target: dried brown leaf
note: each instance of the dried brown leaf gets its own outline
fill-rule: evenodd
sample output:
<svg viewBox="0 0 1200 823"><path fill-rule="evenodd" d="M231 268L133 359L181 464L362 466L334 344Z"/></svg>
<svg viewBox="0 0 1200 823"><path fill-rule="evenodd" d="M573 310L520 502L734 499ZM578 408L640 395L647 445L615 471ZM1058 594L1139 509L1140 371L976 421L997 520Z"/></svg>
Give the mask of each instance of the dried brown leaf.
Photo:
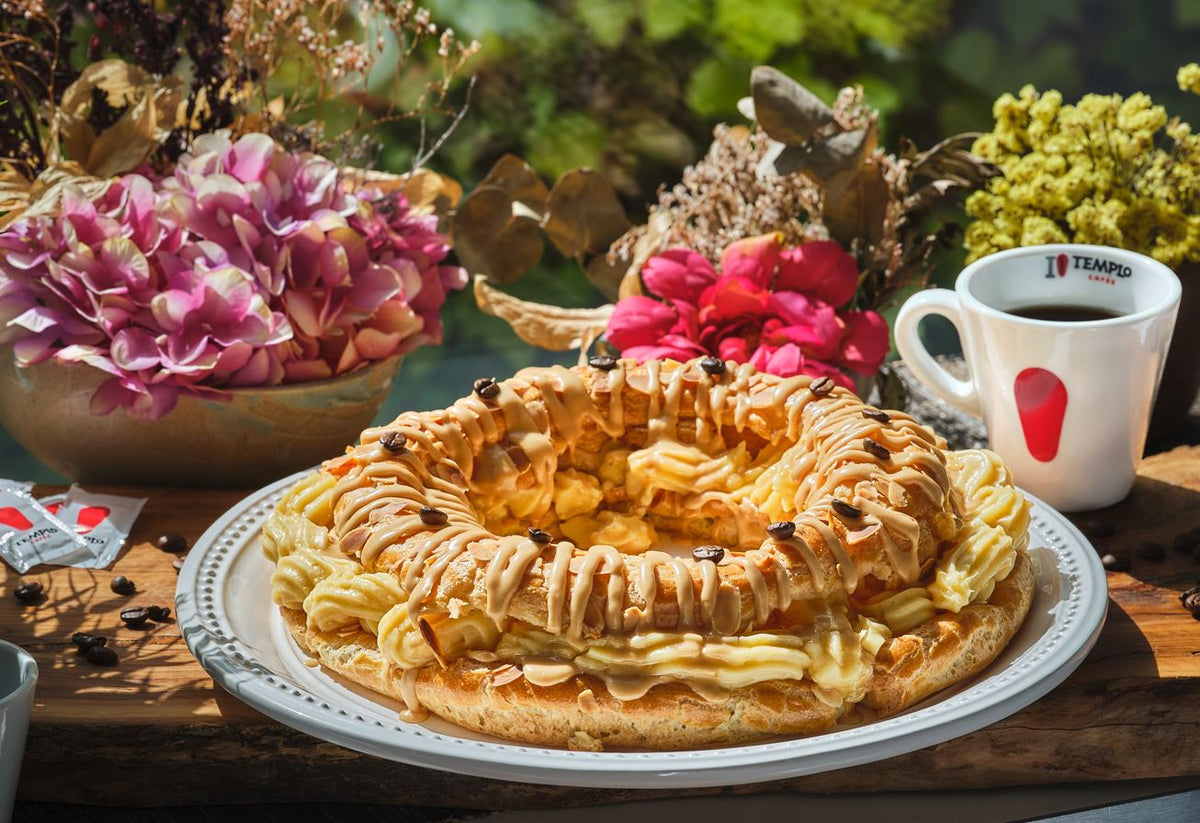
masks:
<svg viewBox="0 0 1200 823"><path fill-rule="evenodd" d="M607 299L614 300L618 299L620 286L629 267L623 260L617 259L610 260L609 255L595 255L583 269L588 279Z"/></svg>
<svg viewBox="0 0 1200 823"><path fill-rule="evenodd" d="M476 275L474 283L474 293L478 307L485 313L505 320L520 339L532 345L552 351L563 351L580 348L587 341L591 341L605 329L614 307L611 303L594 309L568 309L526 301L513 297L489 285L487 277Z"/></svg>
<svg viewBox="0 0 1200 823"><path fill-rule="evenodd" d="M7 176L0 206L6 213L0 218L0 230L22 217L39 217L55 215L59 212L63 195L69 187L77 189L84 198L94 200L100 197L112 183L112 179L102 179L89 176L79 164L68 161L47 168L33 181L27 184L27 190L22 194L18 182Z"/></svg>
<svg viewBox="0 0 1200 823"><path fill-rule="evenodd" d="M606 253L610 245L630 228L631 224L613 189L600 174L589 169L575 169L564 174L555 185L547 201L543 228L559 251L568 256Z"/></svg>
<svg viewBox="0 0 1200 823"><path fill-rule="evenodd" d="M836 200L826 199L824 221L832 237L848 248L856 240L861 240L873 245L882 240L885 229L885 220L890 199L890 191L880 164L872 160L867 162L846 186Z"/></svg>
<svg viewBox="0 0 1200 823"><path fill-rule="evenodd" d="M491 186L482 186L477 188L459 204L454 216L452 228L455 249L462 264L471 272L486 275L499 282L505 283L515 281L539 261L545 247L535 219L517 213L514 207L520 208L503 189Z"/></svg>
<svg viewBox="0 0 1200 823"><path fill-rule="evenodd" d="M801 172L822 183L828 196L838 197L841 189L849 185L876 146L876 133L873 126L835 134L826 138L820 138L802 146L787 146L775 160L775 169L780 175Z"/></svg>
<svg viewBox="0 0 1200 823"><path fill-rule="evenodd" d="M530 165L515 155L506 154L497 161L480 184L495 186L505 191L511 199L524 205L541 219L546 209L546 203L549 196L549 189Z"/></svg>
<svg viewBox="0 0 1200 823"><path fill-rule="evenodd" d="M764 130L771 138L790 145L802 144L809 140L816 132L834 122L834 110L802 85L778 70L768 66L758 66L751 73L751 87L755 117Z"/></svg>

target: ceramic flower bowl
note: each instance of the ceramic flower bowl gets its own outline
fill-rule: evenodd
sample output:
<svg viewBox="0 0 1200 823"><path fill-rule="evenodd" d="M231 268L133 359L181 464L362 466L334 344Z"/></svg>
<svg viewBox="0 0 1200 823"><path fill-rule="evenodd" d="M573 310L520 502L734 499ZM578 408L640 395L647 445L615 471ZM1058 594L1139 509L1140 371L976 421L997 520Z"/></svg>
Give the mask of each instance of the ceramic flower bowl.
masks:
<svg viewBox="0 0 1200 823"><path fill-rule="evenodd" d="M50 361L28 368L18 368L9 349L0 352L0 423L33 455L54 470L79 483L189 487L254 488L338 454L371 422L387 395L403 356L391 357L334 379L274 387L234 389L230 402L218 402L183 396L174 410L155 422L137 418L120 408L102 417L90 412L89 399L107 374L85 365L62 365Z"/></svg>

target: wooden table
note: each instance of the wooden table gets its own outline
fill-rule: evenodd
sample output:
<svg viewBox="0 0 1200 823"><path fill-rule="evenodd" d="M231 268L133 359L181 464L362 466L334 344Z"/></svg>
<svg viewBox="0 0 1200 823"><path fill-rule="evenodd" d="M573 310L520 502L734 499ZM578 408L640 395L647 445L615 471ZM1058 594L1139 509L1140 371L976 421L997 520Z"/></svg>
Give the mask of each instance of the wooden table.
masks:
<svg viewBox="0 0 1200 823"><path fill-rule="evenodd" d="M156 535L175 531L193 540L242 495L234 491L94 489L150 497L133 533L133 545L109 570L41 569L21 577L0 563L0 635L32 651L42 671L18 795L23 800L139 806L253 802L348 802L491 809L580 805L677 794L777 791L830 792L922 790L1195 776L1200 784L1200 760L1192 736L1200 723L1200 623L1181 607L1177 594L1200 579L1200 562L1169 547L1172 536L1200 524L1200 447L1182 447L1147 459L1131 498L1098 515L1117 532L1096 542L1120 553L1149 538L1168 542L1167 558L1154 562L1135 558L1130 573L1109 573L1110 605L1107 624L1097 645L1082 667L1054 692L1018 714L978 732L888 761L785 781L719 790L595 791L501 782L455 775L388 762L325 743L272 721L218 688L189 653L174 622L134 631L121 625L117 612L128 605L173 604L176 577L171 556L152 546ZM121 656L114 668L93 667L76 655L69 639L75 631L103 632ZM18 581L35 579L44 582L50 595L40 606L21 606L11 594ZM135 580L140 593L127 598L110 592L109 581L117 573Z"/></svg>

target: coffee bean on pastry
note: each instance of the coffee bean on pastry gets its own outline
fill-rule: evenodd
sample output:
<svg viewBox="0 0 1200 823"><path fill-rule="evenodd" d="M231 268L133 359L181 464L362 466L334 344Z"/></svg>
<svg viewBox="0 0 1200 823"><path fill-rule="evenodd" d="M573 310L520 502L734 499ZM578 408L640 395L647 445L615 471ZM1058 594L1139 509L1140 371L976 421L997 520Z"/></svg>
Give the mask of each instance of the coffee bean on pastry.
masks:
<svg viewBox="0 0 1200 823"><path fill-rule="evenodd" d="M477 395L484 399L490 399L496 397L500 391L500 385L496 382L494 378L479 378L474 383L474 390Z"/></svg>
<svg viewBox="0 0 1200 823"><path fill-rule="evenodd" d="M725 554L725 548L714 545L702 545L694 549L692 553L694 558L698 561L703 561L707 560L718 564Z"/></svg>
<svg viewBox="0 0 1200 823"><path fill-rule="evenodd" d="M825 396L832 392L835 385L833 380L828 377L821 377L810 384L810 391L817 396Z"/></svg>
<svg viewBox="0 0 1200 823"><path fill-rule="evenodd" d="M871 419L883 423L888 423L891 419L889 414L880 410L869 408L864 408L861 413L864 418Z"/></svg>
<svg viewBox="0 0 1200 823"><path fill-rule="evenodd" d="M427 525L438 526L446 524L448 520L447 514L439 509L427 506L422 506L419 512L419 516L422 522Z"/></svg>
<svg viewBox="0 0 1200 823"><path fill-rule="evenodd" d="M773 539L782 541L790 539L794 535L796 528L796 524L792 521L780 521L771 523L766 530Z"/></svg>
<svg viewBox="0 0 1200 823"><path fill-rule="evenodd" d="M1191 552L1200 542L1196 537L1189 532L1183 532L1175 536L1173 540L1173 545L1176 550L1182 552Z"/></svg>
<svg viewBox="0 0 1200 823"><path fill-rule="evenodd" d="M891 452L881 444L870 438L863 438L863 449L881 461L886 461L891 459Z"/></svg>
<svg viewBox="0 0 1200 823"><path fill-rule="evenodd" d="M588 358L588 365L596 369L603 371L610 371L616 368L618 364L617 358L611 355L597 355Z"/></svg>
<svg viewBox="0 0 1200 823"><path fill-rule="evenodd" d="M834 511L845 518L856 519L862 517L862 510L858 507L845 502L837 498L831 498L831 506Z"/></svg>
<svg viewBox="0 0 1200 823"><path fill-rule="evenodd" d="M716 357L709 356L700 360L700 366L702 370L711 375L716 376L723 374L726 370L726 364L724 360Z"/></svg>
<svg viewBox="0 0 1200 823"><path fill-rule="evenodd" d="M387 431L379 438L379 444L390 452L398 454L408 452L406 437L401 433L397 431Z"/></svg>
<svg viewBox="0 0 1200 823"><path fill-rule="evenodd" d="M541 544L547 544L551 542L552 536L543 530L531 527L528 531L529 537L534 543Z"/></svg>

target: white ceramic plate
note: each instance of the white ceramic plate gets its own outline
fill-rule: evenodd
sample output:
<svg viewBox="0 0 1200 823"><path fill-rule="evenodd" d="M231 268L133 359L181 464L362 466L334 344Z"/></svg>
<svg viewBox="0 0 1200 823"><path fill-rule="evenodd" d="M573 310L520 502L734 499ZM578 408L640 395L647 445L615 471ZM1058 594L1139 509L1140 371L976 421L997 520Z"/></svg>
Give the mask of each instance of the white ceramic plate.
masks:
<svg viewBox="0 0 1200 823"><path fill-rule="evenodd" d="M222 516L197 542L180 573L176 599L177 622L191 651L219 685L266 715L308 734L355 750L406 763L496 779L594 787L655 788L668 779L673 787L719 786L787 778L871 762L923 748L979 729L1023 709L1062 682L1082 661L1095 642L1106 616L1107 592L1104 571L1088 541L1063 516L1034 498L1030 553L1035 562L1037 589L1029 616L1012 643L991 666L975 678L943 692L897 716L811 737L732 747L672 752L581 752L512 744L478 735L436 719L417 725L398 720L401 705L349 683L319 667L305 666L306 657L291 638L268 594L272 565L260 552L258 534L264 520L301 472L250 495Z"/></svg>

